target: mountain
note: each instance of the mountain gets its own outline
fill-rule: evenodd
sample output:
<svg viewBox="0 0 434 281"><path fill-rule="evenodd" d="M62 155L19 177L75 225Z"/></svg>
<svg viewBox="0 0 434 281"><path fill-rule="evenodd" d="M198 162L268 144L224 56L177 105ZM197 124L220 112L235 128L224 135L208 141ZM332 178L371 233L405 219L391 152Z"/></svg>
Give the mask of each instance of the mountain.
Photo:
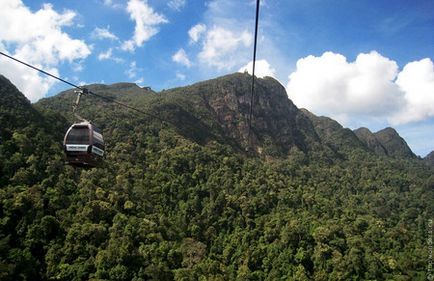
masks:
<svg viewBox="0 0 434 281"><path fill-rule="evenodd" d="M425 162L426 161L429 164L433 166L434 166L434 151L431 152L423 158Z"/></svg>
<svg viewBox="0 0 434 281"><path fill-rule="evenodd" d="M143 88L131 83L118 83L111 85L94 84L85 86L91 91L105 97L114 99L145 111L149 116L134 112L126 114L126 110L117 106L90 95L83 97L80 106L85 117L98 123L104 128L108 125L106 115L119 114L125 118L136 120L145 118L149 122L154 123L164 119L182 135L202 145L213 140L229 144L238 151L244 151L247 147L255 154L276 157L285 157L292 151L300 151L306 155L320 152L332 156L346 157L354 150L371 150L378 154L396 157L415 157L405 142L393 129L389 128L373 134L365 127L353 132L349 129L343 127L336 121L327 117L319 117L304 109L298 109L288 98L284 87L277 81L270 77L256 80L252 124L250 135L248 122L250 110L251 86L251 76L245 73L236 73L184 87L166 90L156 93L148 87ZM41 100L35 106L42 111L49 109L62 112L72 122L71 106L75 99L74 90L68 90L54 97Z"/></svg>
<svg viewBox="0 0 434 281"><path fill-rule="evenodd" d="M311 123L288 98L285 89L279 82L272 78L257 79L255 88L252 124L250 139L248 139L249 131L248 119L250 110L251 76L247 74L236 73L185 87L167 91L163 94L168 96L180 95L186 98L185 102L189 102L194 99L193 107L197 112L204 111L206 115L211 116L213 120L207 121L211 127L219 127L223 135L229 137L242 147L250 146L259 154L264 152L279 155L286 155L290 149L295 147L300 150L306 152L310 149L311 143L319 141Z"/></svg>
<svg viewBox="0 0 434 281"><path fill-rule="evenodd" d="M247 138L251 75L234 74L159 93L128 83L86 86L99 95L115 99L141 111L135 111L91 95L83 95L78 113L97 124L102 130L106 144L106 155L99 167L87 169L75 168L64 164L62 145L63 135L74 119L70 108L76 97L72 89L31 105L8 81L4 81L0 112L3 130L7 136L0 141L0 280L22 280L356 280L426 280L426 246L427 223L433 214L434 168L418 158L378 156L353 132L327 117L318 117L307 111L297 109L287 97L282 86L274 78L258 79L251 142ZM399 151L392 140L386 141L382 134L374 136L387 151ZM248 145L252 153L244 152Z"/></svg>
<svg viewBox="0 0 434 281"><path fill-rule="evenodd" d="M314 128L316 132L319 136L323 145L326 145L336 152L344 155L350 153L355 150L366 150L365 146L358 138L350 129L344 128L336 121L330 118L322 116L321 117L317 116L305 109L301 109L302 113L308 117L313 124Z"/></svg>
<svg viewBox="0 0 434 281"><path fill-rule="evenodd" d="M368 129L363 127L358 129L354 130L354 132L359 139L361 141L370 149L374 151L376 154L381 155L388 155L388 153L386 149L375 135Z"/></svg>
<svg viewBox="0 0 434 281"><path fill-rule="evenodd" d="M379 131L373 134L369 129L363 127L353 131L357 136L369 149L373 150L376 154L381 155L385 155L395 157L403 157L414 158L416 157L409 147L405 141L394 129L389 127Z"/></svg>
<svg viewBox="0 0 434 281"><path fill-rule="evenodd" d="M403 138L397 133L395 129L389 127L379 131L373 134L369 129L363 127L358 129L354 130L354 132L361 141L370 149L379 155L385 155L393 157L415 158L416 156L411 150Z"/></svg>
<svg viewBox="0 0 434 281"><path fill-rule="evenodd" d="M14 131L25 127L33 122L38 122L41 118L40 114L33 108L29 100L4 76L0 75L0 113L1 111L0 120L0 138L9 139Z"/></svg>
<svg viewBox="0 0 434 281"><path fill-rule="evenodd" d="M58 152L60 148L60 141L63 136L66 121L60 113L48 110L43 113L38 111L16 87L4 76L0 75L0 181L0 187L16 181L20 181L27 184L34 183L48 176L45 170L48 159L53 156L50 153Z"/></svg>
<svg viewBox="0 0 434 281"><path fill-rule="evenodd" d="M312 147L312 143L319 143L319 139L310 121L287 97L284 87L273 78L257 79L253 112L252 127L250 138L248 138L249 130L248 121L250 109L250 99L251 77L247 74L236 73L189 86L167 90L158 93L140 88L134 84L121 83L108 86L100 85L87 85L88 90L104 96L113 98L143 110L154 116L166 120L177 128L179 133L199 143L204 144L211 140L217 140L229 143L242 152L247 147L252 148L255 153L259 155L263 153L284 156L294 147L307 153ZM66 116L71 116L71 106L74 99L74 92L70 90L59 94L55 97L41 100L35 105L42 110L48 109L56 109L64 112ZM99 121L99 114L103 111L120 110L114 108L109 104L90 96L82 98L82 107L86 108L83 113L92 120ZM135 118L141 113L133 112L130 118ZM93 110L89 111L89 106L94 106Z"/></svg>

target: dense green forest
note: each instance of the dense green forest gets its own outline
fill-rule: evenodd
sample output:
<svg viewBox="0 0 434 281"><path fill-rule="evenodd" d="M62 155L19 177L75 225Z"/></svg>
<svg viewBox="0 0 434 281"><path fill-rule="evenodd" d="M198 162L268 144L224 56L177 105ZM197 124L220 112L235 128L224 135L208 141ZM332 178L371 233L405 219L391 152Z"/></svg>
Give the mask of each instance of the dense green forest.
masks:
<svg viewBox="0 0 434 281"><path fill-rule="evenodd" d="M428 272L428 224L433 215L434 168L416 157L393 157L385 153L377 154L359 141L350 141L355 135L329 120L315 118L297 111L291 124L304 127L293 131L304 135L292 141L284 136L276 141L274 128L256 126L255 137L261 153L251 155L244 153L237 128L244 128L240 118L234 115L226 127L214 120L227 120L211 114L199 105L203 96L213 96L211 88L226 94L228 87L242 87L238 84L229 86L226 77L191 88L181 88L158 93L142 89L124 94L137 86L117 84L111 88L99 87L110 96L161 115L179 126L175 127L89 97L84 98L82 113L102 127L107 146L107 155L99 168L79 169L64 164L62 145L63 134L73 120L69 110L74 95L69 91L32 105L2 76L0 92L0 249L0 280L292 280L426 280ZM268 82L264 80L257 87L267 93ZM262 95L257 106L267 106Z"/></svg>

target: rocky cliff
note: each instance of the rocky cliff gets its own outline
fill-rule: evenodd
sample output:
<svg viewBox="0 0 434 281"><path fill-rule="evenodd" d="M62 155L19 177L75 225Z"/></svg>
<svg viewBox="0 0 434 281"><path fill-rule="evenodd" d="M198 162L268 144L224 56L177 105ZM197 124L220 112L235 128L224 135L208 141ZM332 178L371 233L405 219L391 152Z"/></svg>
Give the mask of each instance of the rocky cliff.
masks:
<svg viewBox="0 0 434 281"><path fill-rule="evenodd" d="M397 133L395 129L388 127L373 134L369 129L365 128L360 128L354 131L360 140L370 149L379 155L385 155L395 157L407 157L414 158L416 157L407 144L403 138Z"/></svg>

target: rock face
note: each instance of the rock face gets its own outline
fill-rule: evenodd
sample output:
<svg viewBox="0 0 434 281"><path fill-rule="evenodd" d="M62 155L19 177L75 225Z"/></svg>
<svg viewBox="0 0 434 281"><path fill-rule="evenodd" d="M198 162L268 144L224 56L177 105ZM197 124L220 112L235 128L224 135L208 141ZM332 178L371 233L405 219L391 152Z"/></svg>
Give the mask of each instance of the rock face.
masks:
<svg viewBox="0 0 434 281"><path fill-rule="evenodd" d="M414 158L416 157L407 144L404 139L399 136L395 129L389 127L375 133L374 135L386 150L388 156L401 157L407 157Z"/></svg>
<svg viewBox="0 0 434 281"><path fill-rule="evenodd" d="M434 166L434 151L431 152L426 156L423 158L425 162L432 166Z"/></svg>
<svg viewBox="0 0 434 281"><path fill-rule="evenodd" d="M398 157L415 158L416 156L411 150L403 138L397 133L395 129L388 127L373 134L369 129L365 128L360 128L354 131L357 136L368 148L374 152L379 155L385 155L394 157Z"/></svg>
<svg viewBox="0 0 434 281"><path fill-rule="evenodd" d="M252 125L249 139L249 121L251 90L251 76L247 74L236 73L215 79L206 81L175 90L186 95L199 97L199 101L195 103L196 110L206 108L211 115L221 128L225 135L237 141L241 147L250 147L260 154L265 151L272 154L286 154L290 149L295 147L303 151L307 151L313 142L319 142L319 139L309 119L288 99L285 89L278 81L269 77L256 80L254 97ZM173 91L169 90L164 93L170 96Z"/></svg>
<svg viewBox="0 0 434 281"><path fill-rule="evenodd" d="M349 152L355 149L365 149L364 145L358 138L350 129L344 128L336 121L330 118L322 116L317 116L305 109L300 110L310 119L314 126L316 132L320 138L322 143L326 145L336 152L343 152L341 153Z"/></svg>
<svg viewBox="0 0 434 281"><path fill-rule="evenodd" d="M361 141L371 150L375 152L376 154L381 155L387 155L388 153L384 146L381 143L377 138L369 129L363 127L358 129L354 130L354 132L359 139Z"/></svg>

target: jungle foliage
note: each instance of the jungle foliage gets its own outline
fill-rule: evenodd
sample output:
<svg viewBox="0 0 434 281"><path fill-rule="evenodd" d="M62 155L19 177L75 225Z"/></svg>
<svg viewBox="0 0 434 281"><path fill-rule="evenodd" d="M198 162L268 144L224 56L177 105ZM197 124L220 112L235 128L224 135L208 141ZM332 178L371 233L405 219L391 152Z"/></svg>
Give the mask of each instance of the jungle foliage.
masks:
<svg viewBox="0 0 434 281"><path fill-rule="evenodd" d="M141 117L124 118L129 112L110 111L110 106L94 111L94 117L103 129L107 145L107 155L101 167L90 169L79 169L64 165L61 143L64 130L68 123L54 108L27 105L7 106L9 111L14 108L14 117L2 125L4 132L0 144L0 280L265 280L426 280L428 252L428 220L433 217L432 203L434 184L433 168L416 158L392 158L358 150L348 152L344 158L334 158L320 150L307 155L298 150L290 151L286 157L248 157L224 142L210 141L204 144L195 142L171 128ZM40 117L28 119L30 112ZM5 106L0 116L6 116Z"/></svg>

